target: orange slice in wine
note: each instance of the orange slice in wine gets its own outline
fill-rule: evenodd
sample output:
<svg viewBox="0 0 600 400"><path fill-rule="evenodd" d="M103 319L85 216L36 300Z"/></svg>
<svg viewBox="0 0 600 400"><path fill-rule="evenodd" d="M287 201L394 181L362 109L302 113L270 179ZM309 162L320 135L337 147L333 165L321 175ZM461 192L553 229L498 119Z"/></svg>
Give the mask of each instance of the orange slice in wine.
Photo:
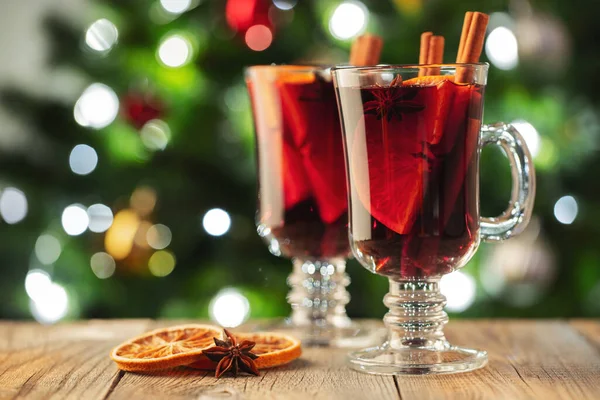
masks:
<svg viewBox="0 0 600 400"><path fill-rule="evenodd" d="M284 141L292 147L291 151L300 155L302 161L298 165L303 169L306 176L313 196L317 204L320 217L325 223L332 223L336 221L343 215L347 208L345 170L344 163L342 137L334 91L332 83L321 80L303 81L299 78L290 82L286 78L279 83L278 87L281 98L282 112L284 123ZM289 204L286 198L286 209Z"/></svg>
<svg viewBox="0 0 600 400"><path fill-rule="evenodd" d="M455 76L453 75L427 75L429 76L424 76L412 78L405 81L403 81L403 85L408 86L414 85L425 86L436 85L441 83L445 81L449 81L454 82Z"/></svg>
<svg viewBox="0 0 600 400"><path fill-rule="evenodd" d="M302 353L300 341L293 337L284 334L267 332L260 332L256 333L234 333L233 335L240 344L243 340L247 340L257 343L251 351L259 357L254 361L257 368L261 369L274 367L286 364L300 357ZM197 369L215 370L217 363L213 362L204 356L199 360L187 366Z"/></svg>
<svg viewBox="0 0 600 400"><path fill-rule="evenodd" d="M310 83L314 82L316 78L314 72L308 67L290 65L286 66L278 66L278 82L283 83L293 83L297 84Z"/></svg>
<svg viewBox="0 0 600 400"><path fill-rule="evenodd" d="M424 176L429 168L428 160L432 155L425 140L420 139L413 130L415 126L396 119L388 121L384 118L378 119L374 116L369 115L359 121L359 128L354 137L352 148L353 154L350 160L354 185L361 201L371 215L390 229L400 234L409 233L415 220L423 195Z"/></svg>
<svg viewBox="0 0 600 400"><path fill-rule="evenodd" d="M120 369L126 371L148 371L165 369L192 363L204 357L201 352L207 348L214 346L214 337L221 337L222 332L219 328L210 325L190 324L159 329L140 335L119 345L112 350L110 356Z"/></svg>
<svg viewBox="0 0 600 400"><path fill-rule="evenodd" d="M424 90L423 100L424 110L420 115L409 116L408 118L419 119L418 123L422 124L427 134L427 141L431 144L436 144L440 142L444 133L444 127L450 111L450 107L454 96L454 75L445 76L439 75L433 75L413 78L403 82L403 86L430 87L430 90Z"/></svg>
<svg viewBox="0 0 600 400"><path fill-rule="evenodd" d="M303 167L303 161L300 152L292 145L283 140L282 162L283 174L284 204L286 209L290 209L300 202L310 197L311 193L311 187Z"/></svg>

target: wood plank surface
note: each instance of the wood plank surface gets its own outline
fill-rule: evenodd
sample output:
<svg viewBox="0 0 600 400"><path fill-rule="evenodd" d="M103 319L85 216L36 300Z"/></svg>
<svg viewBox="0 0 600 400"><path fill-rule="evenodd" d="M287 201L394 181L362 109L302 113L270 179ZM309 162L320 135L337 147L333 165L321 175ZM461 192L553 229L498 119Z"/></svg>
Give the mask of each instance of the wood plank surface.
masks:
<svg viewBox="0 0 600 400"><path fill-rule="evenodd" d="M138 374L119 372L108 356L110 349L121 341L155 327L173 325L183 321L114 320L110 321L92 321L43 326L33 323L0 322L0 399L177 399L379 399L600 399L600 322L589 320L563 321L500 320L452 321L445 330L451 343L488 350L490 361L486 368L470 373L435 376L372 376L350 370L345 366L346 349L306 348L302 358L287 366L264 371L260 377L225 377L217 380L209 373L182 368L151 374Z"/></svg>
<svg viewBox="0 0 600 400"><path fill-rule="evenodd" d="M350 370L344 365L348 349L304 348L302 358L290 364L276 369L261 371L261 377L245 376L236 378L228 376L215 379L213 374L184 368L155 374L125 374L112 393L110 399L129 399L134 398L157 399L192 399L216 397L220 394L230 394L232 398L255 399L366 399L374 395L379 399L399 399L398 392L393 377L371 376ZM172 322L156 321L151 329L172 325ZM238 329L249 331L255 330L255 324L248 324ZM176 321L181 324L187 321Z"/></svg>
<svg viewBox="0 0 600 400"><path fill-rule="evenodd" d="M490 359L487 367L470 373L439 376L405 376L396 378L403 399L541 399L545 400L558 399L600 399L600 353L565 322L555 321L500 320L450 322L446 329L447 338L452 344L486 350Z"/></svg>
<svg viewBox="0 0 600 400"><path fill-rule="evenodd" d="M92 321L50 326L42 326L36 323L0 323L0 399L44 399L48 398L93 399L104 399L119 373L108 356L110 349L127 338L144 332L149 324L149 320L96 321Z"/></svg>

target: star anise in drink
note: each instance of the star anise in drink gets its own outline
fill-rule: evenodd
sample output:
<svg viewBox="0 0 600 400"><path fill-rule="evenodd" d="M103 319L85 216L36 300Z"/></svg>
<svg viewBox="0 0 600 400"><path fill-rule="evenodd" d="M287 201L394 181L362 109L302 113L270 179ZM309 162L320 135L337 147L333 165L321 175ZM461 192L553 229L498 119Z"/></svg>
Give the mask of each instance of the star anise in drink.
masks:
<svg viewBox="0 0 600 400"><path fill-rule="evenodd" d="M386 118L388 122L394 117L402 121L402 114L414 113L422 111L426 106L414 100L418 92L417 88L403 86L397 84L393 84L388 87L374 88L371 92L375 100L364 102L364 113L369 114L376 115L378 119Z"/></svg>
<svg viewBox="0 0 600 400"><path fill-rule="evenodd" d="M240 371L259 376L260 374L254 362L258 355L250 353L256 343L251 341L245 340L238 344L236 339L228 330L224 329L225 340L213 338L216 346L202 351L211 361L218 362L215 373L215 378L220 378L225 372L230 371L236 376Z"/></svg>

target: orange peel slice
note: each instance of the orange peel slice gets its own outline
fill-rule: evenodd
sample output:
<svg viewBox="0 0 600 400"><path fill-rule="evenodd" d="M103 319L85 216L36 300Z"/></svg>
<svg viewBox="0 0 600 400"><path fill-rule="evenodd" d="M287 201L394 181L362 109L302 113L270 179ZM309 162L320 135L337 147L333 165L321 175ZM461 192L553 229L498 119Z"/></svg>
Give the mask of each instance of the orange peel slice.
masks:
<svg viewBox="0 0 600 400"><path fill-rule="evenodd" d="M120 344L111 351L110 356L120 369L126 371L149 371L165 369L192 363L204 357L202 353L203 350L214 346L214 337L221 337L222 330L216 326L197 324L188 324L153 330L140 335Z"/></svg>
<svg viewBox="0 0 600 400"><path fill-rule="evenodd" d="M240 342L247 340L257 343L251 352L259 356L254 362L258 369L271 368L286 364L300 357L302 353L301 344L299 340L291 336L279 333L271 332L259 332L255 333L233 333L233 336ZM203 357L187 366L192 368L207 370L214 370L217 364L203 356Z"/></svg>

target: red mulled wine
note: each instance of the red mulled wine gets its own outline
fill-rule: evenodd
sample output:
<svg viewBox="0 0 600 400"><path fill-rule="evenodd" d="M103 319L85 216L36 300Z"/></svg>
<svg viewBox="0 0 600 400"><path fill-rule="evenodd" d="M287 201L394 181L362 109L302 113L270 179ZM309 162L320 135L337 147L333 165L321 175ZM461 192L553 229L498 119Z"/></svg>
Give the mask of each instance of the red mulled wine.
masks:
<svg viewBox="0 0 600 400"><path fill-rule="evenodd" d="M267 240L272 251L289 257L318 258L347 257L350 251L348 242L346 182L342 138L334 90L329 74L319 74L320 70L303 67L290 67L266 68L255 67L253 74L248 77L248 86L252 103L257 145L259 199L257 220L259 233Z"/></svg>
<svg viewBox="0 0 600 400"><path fill-rule="evenodd" d="M350 222L350 237L355 256L379 274L400 278L417 278L445 274L467 262L479 244L478 145L481 124L483 85L454 84L452 77L437 76L418 78L389 86L343 87L338 89L344 112L344 133L348 155L351 215Z"/></svg>

